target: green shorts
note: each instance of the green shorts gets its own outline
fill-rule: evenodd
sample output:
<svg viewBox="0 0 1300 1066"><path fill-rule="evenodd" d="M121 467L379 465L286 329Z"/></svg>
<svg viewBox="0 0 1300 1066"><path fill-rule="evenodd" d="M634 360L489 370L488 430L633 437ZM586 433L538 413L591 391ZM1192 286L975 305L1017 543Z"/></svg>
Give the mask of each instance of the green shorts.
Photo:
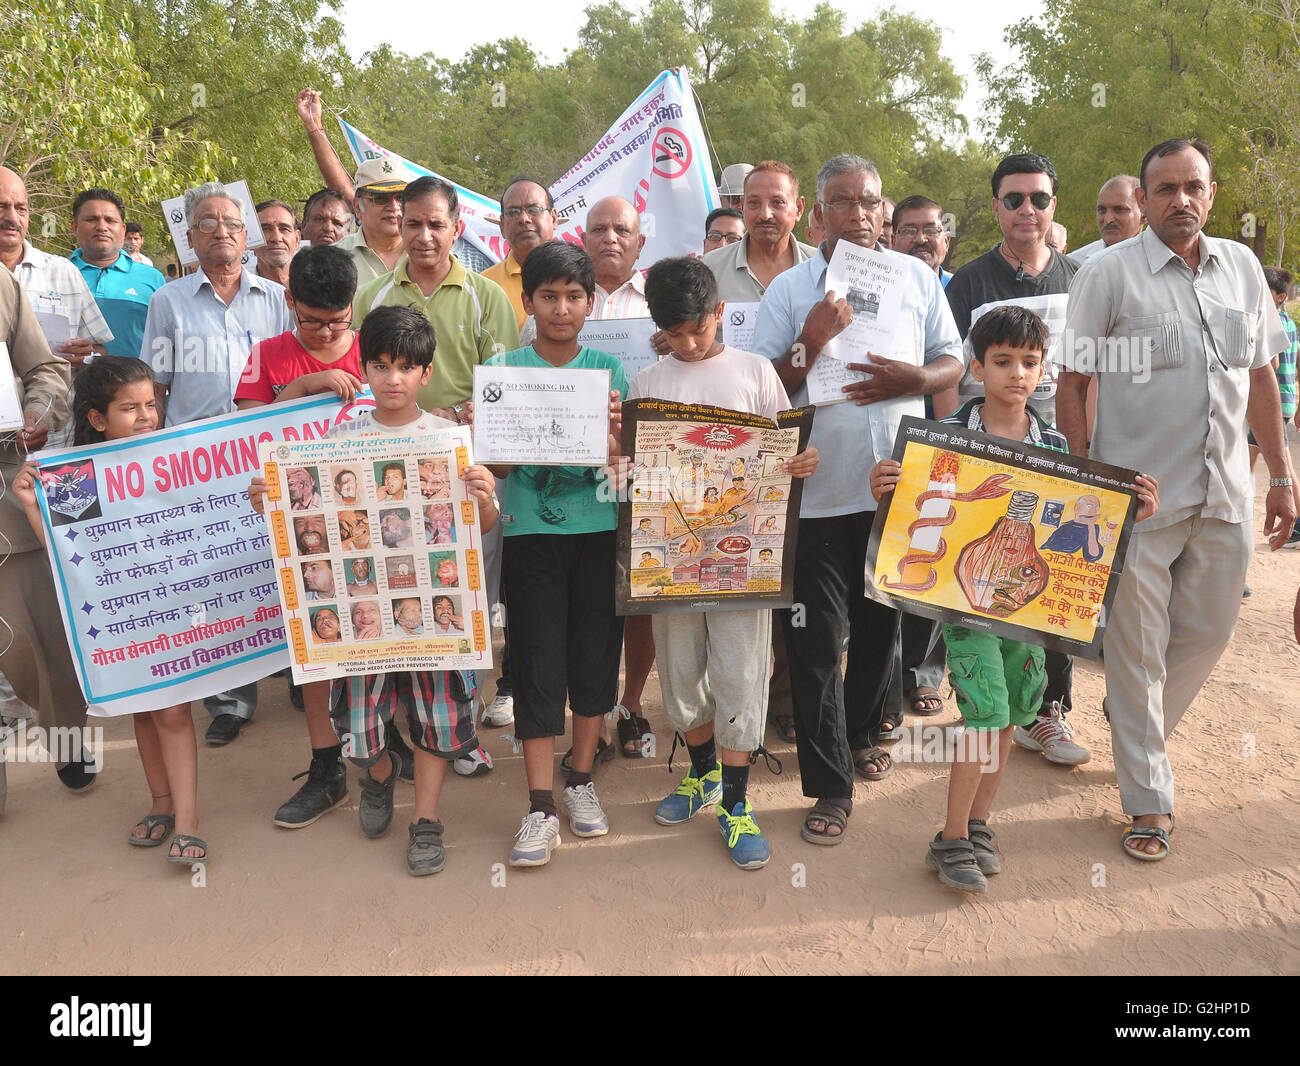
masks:
<svg viewBox="0 0 1300 1066"><path fill-rule="evenodd" d="M1003 729L1010 725L1028 726L1035 720L1047 683L1044 654L1041 647L945 623L942 627L947 649L947 663L952 685L967 728L979 730Z"/></svg>

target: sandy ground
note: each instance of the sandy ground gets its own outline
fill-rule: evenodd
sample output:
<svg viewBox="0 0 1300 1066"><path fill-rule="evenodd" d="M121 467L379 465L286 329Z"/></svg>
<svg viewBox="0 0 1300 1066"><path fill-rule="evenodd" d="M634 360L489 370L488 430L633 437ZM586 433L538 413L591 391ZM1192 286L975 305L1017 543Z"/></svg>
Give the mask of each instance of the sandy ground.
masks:
<svg viewBox="0 0 1300 1066"><path fill-rule="evenodd" d="M759 765L751 776L753 802L775 851L769 867L752 873L731 866L711 815L674 830L656 826L651 812L680 777L683 756L666 772L667 732L654 676L646 707L662 744L656 760L618 760L598 771L597 785L613 826L607 838L582 842L568 834L547 868L509 871L503 864L526 804L522 760L497 730L483 731L497 769L482 780L449 776L440 814L447 827L448 866L435 878L410 878L403 861L413 790L401 784L393 831L382 841L365 840L357 827L355 770L348 804L303 831L274 828L271 812L297 788L289 779L308 764L305 728L278 678L264 682L257 718L230 747L200 750L200 810L213 857L202 888L158 849L131 849L123 839L148 802L128 719L107 720L103 777L87 796L67 794L48 765L10 765L8 811L0 820L0 863L6 914L0 926L0 972L49 974L636 973L821 973L1274 974L1300 971L1300 864L1291 848L1299 814L1295 721L1286 704L1300 673L1290 614L1300 572L1300 551L1266 552L1260 536L1235 641L1169 745L1178 781L1178 829L1171 858L1154 865L1128 860L1120 852L1121 810L1100 703L1104 679L1090 663L1078 665L1073 721L1094 759L1082 768L1061 768L1016 749L993 817L1006 864L986 896L973 898L946 890L923 864L926 844L942 820L946 766L911 762L881 783L858 782L857 805L841 847L815 847L797 835L803 811L793 747L772 743L787 771L778 778ZM945 683L946 716L956 711ZM208 719L196 704L200 732Z"/></svg>

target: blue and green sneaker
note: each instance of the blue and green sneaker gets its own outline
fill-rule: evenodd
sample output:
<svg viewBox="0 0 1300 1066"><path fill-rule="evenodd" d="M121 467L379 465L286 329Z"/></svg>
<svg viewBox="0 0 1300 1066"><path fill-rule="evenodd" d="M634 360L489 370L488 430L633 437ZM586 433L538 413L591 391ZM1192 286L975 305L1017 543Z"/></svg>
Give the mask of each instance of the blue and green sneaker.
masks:
<svg viewBox="0 0 1300 1066"><path fill-rule="evenodd" d="M662 825L678 825L690 820L705 807L715 804L722 796L722 779L721 762L701 778L694 777L694 767L689 767L680 785L659 804L654 815L655 821Z"/></svg>
<svg viewBox="0 0 1300 1066"><path fill-rule="evenodd" d="M723 813L718 814L718 821L732 860L742 869L757 869L766 865L771 857L770 845L753 818L752 806L747 796L743 804L737 802L731 814Z"/></svg>

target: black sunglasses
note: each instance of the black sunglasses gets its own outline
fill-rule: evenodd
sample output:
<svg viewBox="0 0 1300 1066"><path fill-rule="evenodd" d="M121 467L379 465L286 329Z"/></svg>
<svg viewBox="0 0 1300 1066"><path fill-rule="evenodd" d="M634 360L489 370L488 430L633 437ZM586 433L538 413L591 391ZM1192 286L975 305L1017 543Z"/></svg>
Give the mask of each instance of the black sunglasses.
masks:
<svg viewBox="0 0 1300 1066"><path fill-rule="evenodd" d="M1001 197L1001 201L1004 207L1010 211L1018 210L1024 202L1027 194L1020 192L1011 192ZM1053 198L1051 194L1043 191L1037 191L1027 195L1036 210L1047 210Z"/></svg>

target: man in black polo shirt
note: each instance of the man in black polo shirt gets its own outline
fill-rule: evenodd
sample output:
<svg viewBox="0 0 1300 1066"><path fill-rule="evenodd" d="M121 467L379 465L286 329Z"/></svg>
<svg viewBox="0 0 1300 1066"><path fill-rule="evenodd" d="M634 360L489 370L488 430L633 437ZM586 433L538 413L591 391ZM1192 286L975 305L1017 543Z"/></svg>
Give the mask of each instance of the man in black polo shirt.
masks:
<svg viewBox="0 0 1300 1066"><path fill-rule="evenodd" d="M1011 303L1030 308L1045 321L1052 336L1052 351L1048 353L1043 377L1029 403L1054 426L1059 337L1063 328L1070 284L1078 267L1047 244L1054 216L1058 178L1052 163L1044 156L1028 153L1006 156L992 174L993 209L1004 240L957 271L944 291L963 340L978 317L997 305ZM1028 729L1017 727L1013 737L1020 746L1043 753L1049 761L1067 766L1089 762L1091 754L1074 740L1064 715L1071 709L1073 660L1068 656L1049 651L1046 655L1048 682L1036 723ZM971 398L983 396L983 386L971 377L967 352L967 367L957 387L934 395L935 418L946 417Z"/></svg>

